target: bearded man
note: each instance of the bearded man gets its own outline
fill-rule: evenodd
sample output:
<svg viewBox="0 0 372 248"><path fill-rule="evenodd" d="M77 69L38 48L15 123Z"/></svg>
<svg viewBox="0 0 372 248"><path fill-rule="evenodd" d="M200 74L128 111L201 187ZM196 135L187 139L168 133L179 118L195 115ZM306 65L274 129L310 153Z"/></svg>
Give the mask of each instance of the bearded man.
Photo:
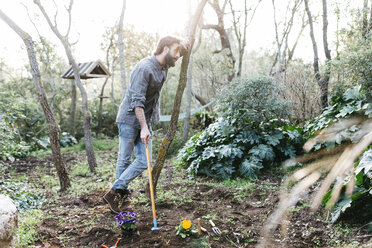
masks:
<svg viewBox="0 0 372 248"><path fill-rule="evenodd" d="M104 202L107 203L111 211L116 214L122 211L119 204L128 197L130 193L128 189L129 183L143 172L147 168L146 151L146 144L148 144L150 155L151 153L151 137L152 133L150 125L150 119L154 126L159 120L159 102L160 92L167 76L168 68L174 66L176 61L187 52L190 46L189 42L173 36L166 36L160 40L154 55L141 60L135 67L131 74L129 87L125 97L120 106L116 120L119 131L119 148L116 171L116 180L111 188L103 197ZM132 163L132 154L134 150L135 159Z"/></svg>

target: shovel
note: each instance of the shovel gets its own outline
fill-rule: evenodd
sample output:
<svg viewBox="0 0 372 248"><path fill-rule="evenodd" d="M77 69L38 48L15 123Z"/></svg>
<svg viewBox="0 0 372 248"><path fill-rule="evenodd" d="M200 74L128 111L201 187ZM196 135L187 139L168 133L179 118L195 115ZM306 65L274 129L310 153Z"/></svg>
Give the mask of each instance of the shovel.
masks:
<svg viewBox="0 0 372 248"><path fill-rule="evenodd" d="M147 164L148 170L149 182L151 201L152 207L153 219L154 227L150 230L159 230L162 228L157 226L157 221L155 207L154 191L153 187L151 165L149 151L148 145L146 142L145 147L146 145L146 150Z"/></svg>

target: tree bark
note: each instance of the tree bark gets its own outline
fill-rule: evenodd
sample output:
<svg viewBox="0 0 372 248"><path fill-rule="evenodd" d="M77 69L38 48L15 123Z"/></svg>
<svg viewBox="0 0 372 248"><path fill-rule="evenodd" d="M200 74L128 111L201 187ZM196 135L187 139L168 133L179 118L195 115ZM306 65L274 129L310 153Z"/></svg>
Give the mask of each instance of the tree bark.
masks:
<svg viewBox="0 0 372 248"><path fill-rule="evenodd" d="M58 29L56 25L57 24L53 25L50 19L43 6L41 5L40 0L34 0L34 3L38 6L48 23L53 32L58 37L62 44L64 48L69 62L73 69L75 82L79 89L81 93L82 99L82 107L84 123L84 135L86 151L87 158L89 167L91 172L95 172L95 169L97 165L95 155L93 148L91 132L90 125L91 119L91 115L88 108L88 99L87 94L84 87L81 82L79 73L79 69L77 64L72 54L71 48L68 39L68 35L62 36ZM73 0L70 0L70 5L68 10L69 14L69 23L71 23L71 11ZM68 34L70 27L67 33Z"/></svg>
<svg viewBox="0 0 372 248"><path fill-rule="evenodd" d="M189 131L190 123L190 119L191 101L192 95L191 91L192 85L192 58L190 58L190 61L188 67L189 67L187 73L187 83L186 87L187 93L186 112L186 114L184 122L184 131L182 141L182 145L183 145L187 142Z"/></svg>
<svg viewBox="0 0 372 248"><path fill-rule="evenodd" d="M229 3L233 19L233 22L234 32L238 42L238 53L239 51L238 69L236 75L237 77L241 77L242 67L243 58L245 50L246 42L246 33L248 25L249 25L248 20L248 15L247 0L244 0L244 18L243 31L243 35L240 28L238 25L239 20L240 19L236 17L235 12L232 5L232 0L229 0ZM259 0L255 8L254 9L250 19L250 23L251 22L256 12L256 10L259 5L261 1L262 0Z"/></svg>
<svg viewBox="0 0 372 248"><path fill-rule="evenodd" d="M118 30L118 39L119 51L120 63L121 79L122 89L123 99L125 96L126 89L125 68L124 52L123 37L123 25L124 15L126 7L126 0L123 0L123 4L120 18Z"/></svg>
<svg viewBox="0 0 372 248"><path fill-rule="evenodd" d="M230 58L231 66L231 71L228 76L228 82L231 82L235 75L235 70L234 72L235 64L236 60L235 59L232 52L231 46L227 32L226 33L223 17L224 19L224 11L228 0L224 0L224 5L223 3L222 9L219 5L219 0L213 0L213 2L209 2L212 7L215 11L217 15L218 20L218 24L216 25L207 24L202 26L203 29L213 29L217 31L219 33L221 42L221 49L214 52L214 53L218 53L225 49L228 49L228 54L226 55Z"/></svg>
<svg viewBox="0 0 372 248"><path fill-rule="evenodd" d="M75 124L76 106L76 100L77 96L76 87L75 81L71 79L71 101L70 108L69 125L69 133L73 136L75 136Z"/></svg>
<svg viewBox="0 0 372 248"><path fill-rule="evenodd" d="M195 14L193 18L193 22L190 29L189 38L191 45L186 55L183 56L181 66L179 81L173 106L172 114L170 123L169 128L166 135L163 139L159 150L158 155L155 166L152 170L154 188L154 192L156 192L156 188L161 171L164 165L165 157L170 145L174 138L177 126L180 109L181 102L183 93L186 85L187 79L187 73L190 56L194 44L195 38L195 34L196 28L203 10L207 1L208 0L201 0L199 4ZM148 192L149 187L147 187Z"/></svg>
<svg viewBox="0 0 372 248"><path fill-rule="evenodd" d="M311 14L308 3L308 0L304 0L305 7L308 17L310 29L310 35L313 47L314 59L313 65L315 76L315 78L321 90L321 101L322 109L324 110L328 105L328 81L326 80L322 80L319 70L319 60L317 46L315 39L314 32L312 15ZM323 33L324 31L324 22L323 24Z"/></svg>
<svg viewBox="0 0 372 248"><path fill-rule="evenodd" d="M323 109L327 107L328 105L328 87L330 76L330 70L331 52L329 49L328 45L327 32L328 28L327 7L327 2L326 0L322 0L323 6L323 39L324 49L326 60L326 68L325 73L322 79L321 86L322 98L321 100Z"/></svg>
<svg viewBox="0 0 372 248"><path fill-rule="evenodd" d="M4 20L22 39L26 47L28 54L29 61L34 82L39 101L41 105L49 127L49 135L52 151L52 155L54 164L55 164L60 183L61 191L64 191L71 186L70 180L66 168L61 152L60 147L58 131L58 126L51 109L46 96L45 90L42 83L38 63L36 58L32 39L30 35L24 31L7 16L0 10L0 18Z"/></svg>
<svg viewBox="0 0 372 248"><path fill-rule="evenodd" d="M276 11L275 0L272 0L272 4L274 13L274 23L276 38L277 48L276 55L274 59L273 63L270 69L270 75L277 75L285 71L289 61L292 59L295 48L302 33L306 25L304 23L304 18L302 21L302 25L301 29L293 46L292 49L289 48L288 39L294 23L294 18L300 5L302 0L295 0L292 8L291 9L291 15L288 21L286 19L284 22L283 32L279 38L279 30L278 23L276 19ZM291 2L289 2L287 7L287 11L290 10L290 6ZM279 65L273 73L274 68L278 62ZM282 47L284 42L284 48Z"/></svg>
<svg viewBox="0 0 372 248"><path fill-rule="evenodd" d="M108 79L107 77L101 89L101 92L99 96L99 104L98 121L98 125L96 134L97 136L100 134L102 127L102 118L103 106L104 90L106 85L108 81ZM107 69L110 70L110 62L109 58L110 50L113 44L113 36L111 36L110 42L106 50L106 59Z"/></svg>

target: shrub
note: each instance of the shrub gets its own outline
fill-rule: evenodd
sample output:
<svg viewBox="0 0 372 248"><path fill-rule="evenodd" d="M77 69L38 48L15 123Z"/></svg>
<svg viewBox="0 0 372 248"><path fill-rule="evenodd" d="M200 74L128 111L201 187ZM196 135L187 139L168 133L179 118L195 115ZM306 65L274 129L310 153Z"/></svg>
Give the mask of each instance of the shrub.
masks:
<svg viewBox="0 0 372 248"><path fill-rule="evenodd" d="M341 96L336 96L331 99L331 104L322 114L306 124L304 128L304 132L305 138L309 138L315 135L319 131L325 128L341 119L350 118L357 115L363 115L368 117L372 117L372 104L367 102L366 97L366 91L362 90L361 86L356 86L349 89ZM333 146L336 144L340 144L343 138L352 138L353 134L359 130L359 127L354 125L348 129L343 132L335 141L328 142L323 144L321 143L317 144L314 149L318 150L325 146Z"/></svg>
<svg viewBox="0 0 372 248"><path fill-rule="evenodd" d="M239 176L246 177L255 177L264 164L270 165L281 161L285 158L295 156L302 143L301 129L295 127L283 119L277 119L288 115L287 106L277 96L275 86L269 78L262 77L255 79L236 80L229 87L224 89L219 99L217 108L221 111L221 117L207 128L192 137L180 151L178 158L182 166L187 167L186 171L191 174L200 174L220 179L230 178Z"/></svg>
<svg viewBox="0 0 372 248"><path fill-rule="evenodd" d="M358 116L362 116L370 118L372 117L372 104L367 100L366 95L367 92L360 86L354 86L346 91L342 96L332 98L331 105L319 116L305 125L304 129L305 133L305 137L309 138L313 136L317 133L331 125L343 119L347 119ZM344 212L358 203L358 200L364 199L366 196L371 195L372 189L371 179L372 159L371 145L361 156L358 162L355 163L354 173L355 177L355 184L356 188L351 196L347 197L343 191L333 209L332 218L332 222L336 222ZM360 137L366 134L366 131L362 129L361 123L335 133L331 140L326 142L319 142L314 146L314 150L318 150L327 147L333 147L342 143L343 142L353 143L358 141ZM323 198L323 205L329 205L332 192L331 189ZM345 185L349 182L350 178L348 176L343 185Z"/></svg>

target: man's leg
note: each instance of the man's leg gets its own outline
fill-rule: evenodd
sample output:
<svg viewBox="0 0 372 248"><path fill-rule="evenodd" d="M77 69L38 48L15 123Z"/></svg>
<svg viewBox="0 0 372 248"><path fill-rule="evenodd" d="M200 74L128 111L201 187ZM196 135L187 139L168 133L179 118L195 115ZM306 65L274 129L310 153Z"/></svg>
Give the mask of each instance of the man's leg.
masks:
<svg viewBox="0 0 372 248"><path fill-rule="evenodd" d="M140 133L140 130L132 127L126 124L118 123L119 133L119 148L117 164L116 172L116 176L117 180L114 183L112 187L103 197L104 202L108 204L111 211L117 214L121 211L119 207L120 202L124 195L128 194L127 186L121 184L120 180L118 180L123 172L127 169L130 164L135 143L136 140Z"/></svg>
<svg viewBox="0 0 372 248"><path fill-rule="evenodd" d="M120 175L126 170L131 163L132 161L132 155L135 143L136 138L139 136L139 130L132 127L126 124L120 123L118 123L119 133L119 147L117 163L116 172L116 179L119 179ZM113 188L123 188L119 186L121 185L117 185Z"/></svg>
<svg viewBox="0 0 372 248"><path fill-rule="evenodd" d="M120 178L116 180L115 184L117 183L127 188L130 182L144 171L147 167L146 149L140 138L140 136L139 135L135 141L134 152L135 157L136 157L135 161L131 164L129 166L120 176ZM152 139L151 137L148 144L150 156L150 161L151 159L152 145Z"/></svg>

